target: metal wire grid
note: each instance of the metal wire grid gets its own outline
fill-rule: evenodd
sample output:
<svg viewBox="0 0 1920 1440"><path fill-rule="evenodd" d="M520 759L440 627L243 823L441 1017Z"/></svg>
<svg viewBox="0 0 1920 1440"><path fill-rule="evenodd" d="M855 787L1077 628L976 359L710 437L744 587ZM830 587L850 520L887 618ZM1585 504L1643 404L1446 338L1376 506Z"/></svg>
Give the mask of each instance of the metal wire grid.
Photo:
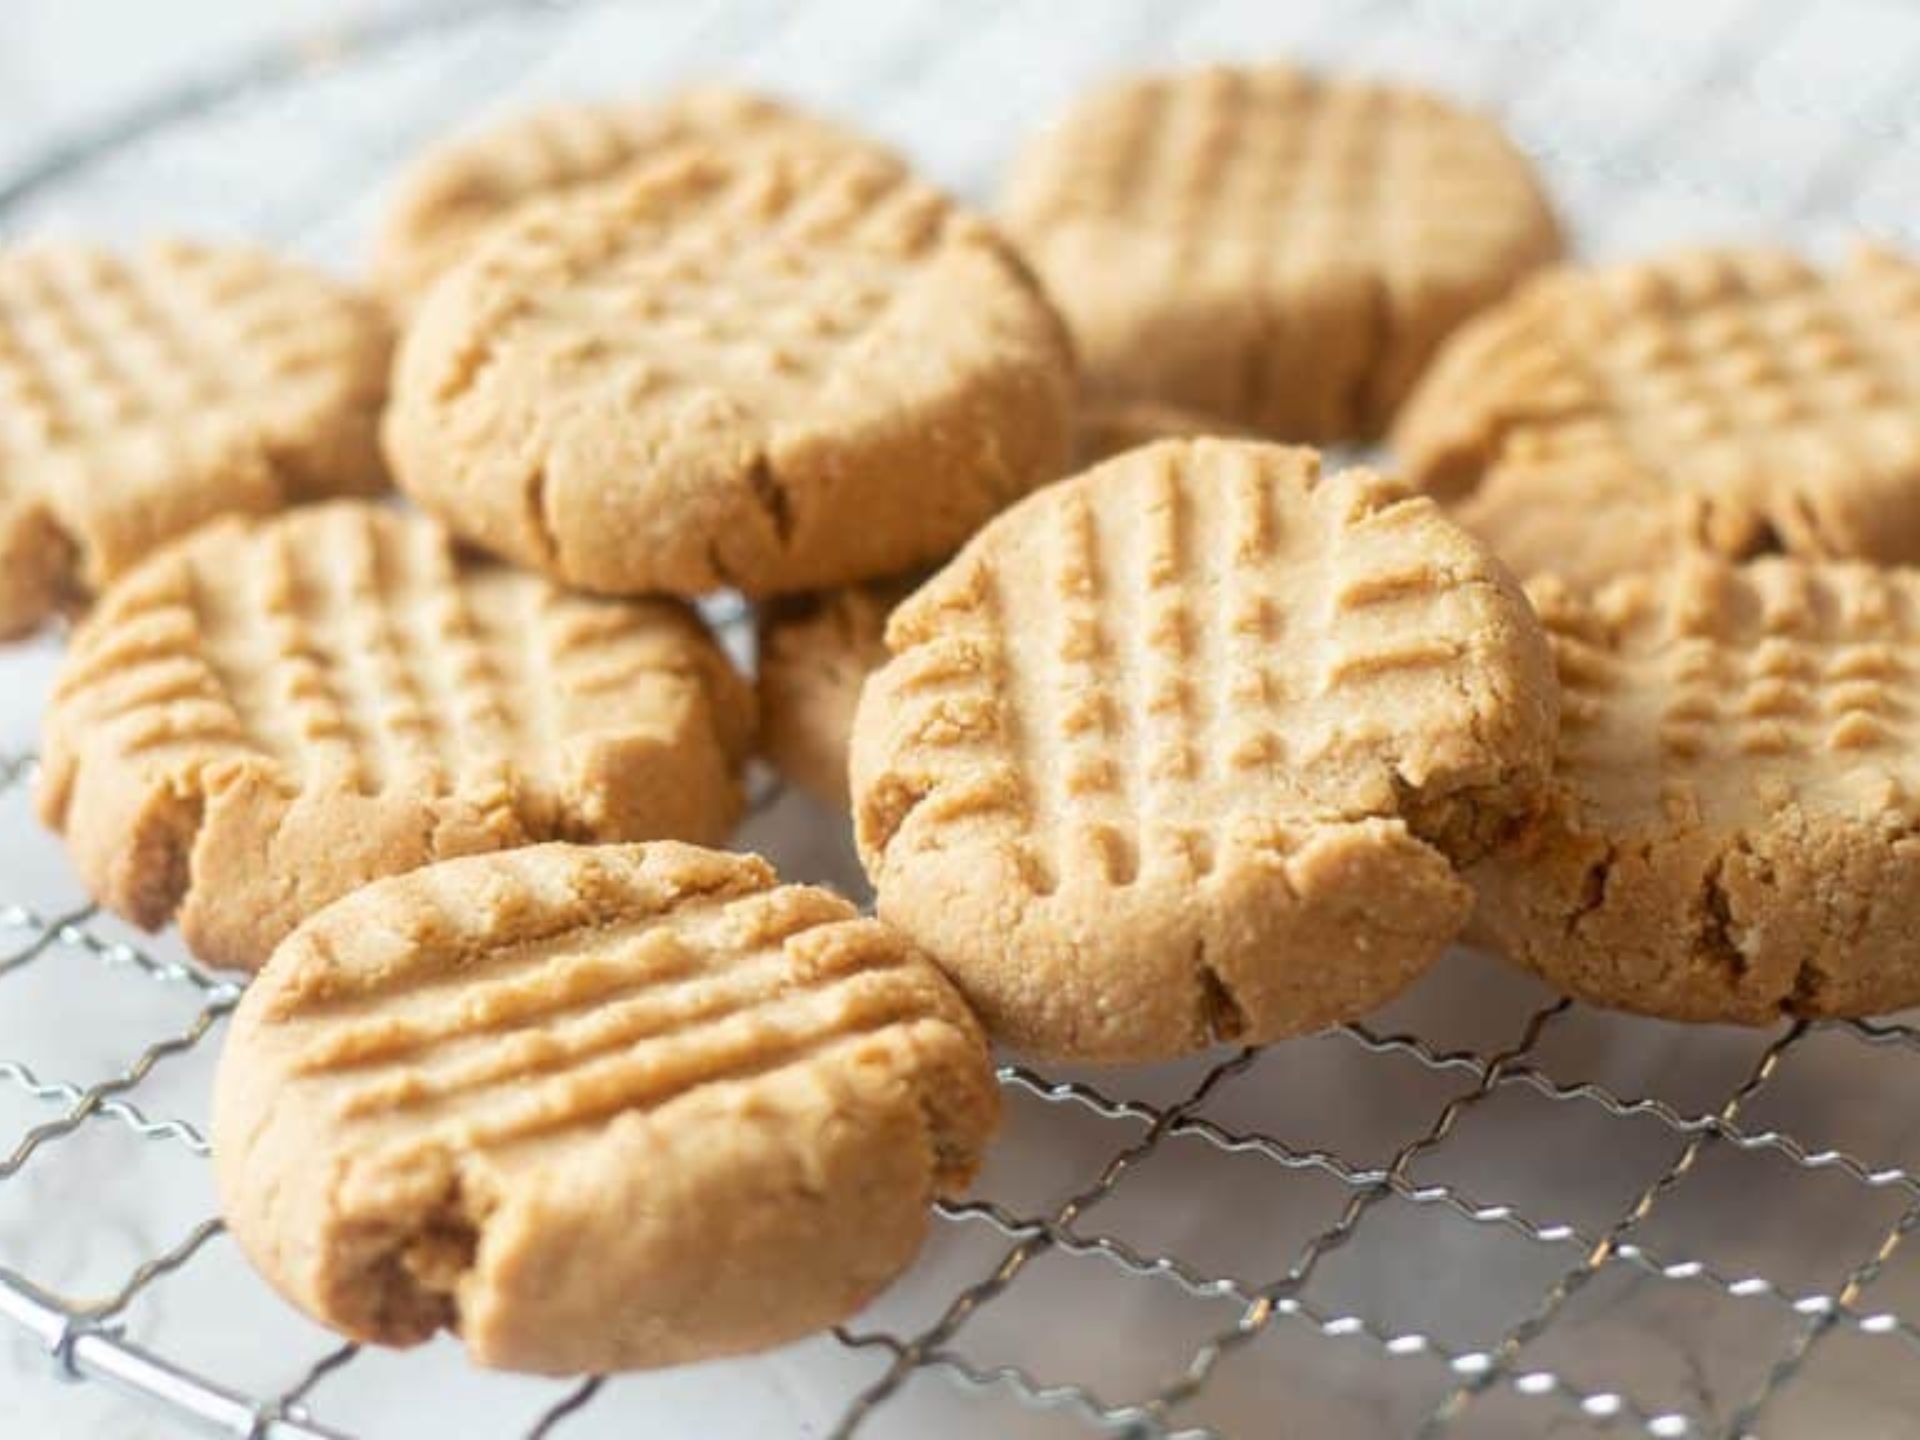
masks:
<svg viewBox="0 0 1920 1440"><path fill-rule="evenodd" d="M1092 1162L1049 1194L1014 1204L992 1172L980 1195L940 1206L941 1233L990 1237L998 1255L912 1318L873 1314L834 1334L839 1351L860 1360L832 1426L841 1435L917 1412L904 1396L930 1375L1014 1404L985 1423L1023 1432L1046 1416L1103 1431L1182 1436L1280 1429L1270 1395L1209 1416L1237 1357L1293 1335L1322 1339L1365 1397L1423 1385L1377 1432L1529 1434L1568 1427L1668 1436L1754 1433L1842 1336L1894 1344L1885 1374L1910 1364L1920 1328L1891 1278L1920 1214L1920 1172L1829 1141L1831 1113L1811 1127L1751 1118L1822 1045L1827 1078L1858 1087L1873 1056L1920 1080L1920 1030L1901 1023L1798 1024L1732 1044L1740 1063L1687 1105L1659 1092L1659 1067L1625 1065L1626 1080L1564 1080L1545 1057L1559 1036L1582 1031L1590 1077L1636 1046L1651 1027L1594 1013L1482 969L1444 980L1523 1008L1457 1046L1435 1038L1450 1023L1428 996L1383 1029L1354 1024L1320 1041L1295 1082L1335 1084L1400 1065L1445 1089L1367 1129L1394 1138L1376 1163L1347 1146L1290 1139L1254 1074L1282 1052L1244 1051L1168 1078L1081 1080L1003 1066L1000 1080L1043 1149L1090 1123ZM675 36L640 66L649 75L716 67L805 81L914 146L946 181L979 190L1001 144L1092 68L1261 45L1439 78L1500 106L1549 169L1588 247L1602 251L1733 224L1808 237L1863 230L1912 238L1916 199L1898 164L1920 126L1920 15L1750 0L1645 15L1631 5L1353 3L1320 7L1276 37L1268 7L1227 3L1168 12L1152 5L890 11L882 39L831 60L818 44L865 10L818 0L803 6L732 5L641 16ZM494 2L450 11L408 12L206 82L66 147L0 191L0 229L149 210L172 159L229 143L291 90L345 119L315 129L317 164L250 202L233 226L332 254L377 197L377 175L426 136L490 95L543 89L542 67L566 79L606 47L568 42L603 6ZM89 967L89 987L151 986L184 1001L175 1020L105 1078L83 1083L0 1057L0 1079L31 1117L0 1162L0 1200L102 1127L195 1158L207 1141L167 1078L204 1089L214 1037L240 994L235 981L197 966L172 942L133 944L89 907L0 905L0 1023L31 976ZM314 1439L350 1433L322 1418L368 1364L352 1345L328 1349L275 1389L238 1385L172 1356L197 1317L143 1325L138 1312L207 1264L222 1227L201 1218L89 1299L35 1281L34 1246L0 1249L0 1310L67 1375L116 1384L217 1435ZM1064 1377L1046 1352L992 1362L972 1343L994 1320L1045 1304L1031 1272L1059 1256L1122 1278L1131 1291L1206 1301L1211 1318L1190 1340L1106 1383ZM1638 1374L1549 1353L1594 1288L1613 1276L1728 1302L1740 1318L1744 1382L1724 1399L1703 1386L1678 1405ZM1303 1228L1282 1263L1255 1270L1188 1259L1209 1225L1246 1213L1247 1201L1182 1184L1172 1192L1200 1218L1183 1245L1140 1243L1136 1223L1100 1223L1191 1147L1297 1186L1330 1185L1336 1204ZM1872 1230L1813 1280L1780 1279L1798 1252L1833 1256L1833 1244L1776 1247L1767 1266L1709 1259L1711 1240L1662 1241L1657 1231L1719 1154L1770 1156L1779 1167L1726 1226L1782 1203L1791 1176L1833 1178L1820 1219ZM1393 1244L1391 1207L1522 1242L1541 1270L1490 1328L1408 1323L1422 1289L1390 1268L1360 1300L1330 1274L1343 1262L1418 1253ZM1479 1156L1487 1133L1547 1144L1555 1129L1599 1117L1603 1148L1650 1128L1665 1147L1652 1165L1605 1153L1560 1193L1562 1211L1504 1198L1532 1182L1511 1160L1480 1164L1470 1182L1430 1177L1455 1155ZM644 1409L651 1380L590 1381L541 1396L530 1423L499 1432L547 1436ZM0 811L16 885L48 868L24 811L32 753L0 754ZM978 90L967 69L995 68L1004 104L952 126L951 103ZM330 88L384 66L386 98L359 116ZM1546 1107L1544 1126L1487 1122L1514 1095ZM34 1215L28 1235L84 1223L73 1216ZM1470 1294L1480 1279L1455 1267L1437 1280ZM1255 1096L1250 1119L1229 1118L1236 1087ZM198 217L212 190L186 188ZM1044 61L1013 75L1007 56ZM762 808L792 808L768 787Z"/></svg>

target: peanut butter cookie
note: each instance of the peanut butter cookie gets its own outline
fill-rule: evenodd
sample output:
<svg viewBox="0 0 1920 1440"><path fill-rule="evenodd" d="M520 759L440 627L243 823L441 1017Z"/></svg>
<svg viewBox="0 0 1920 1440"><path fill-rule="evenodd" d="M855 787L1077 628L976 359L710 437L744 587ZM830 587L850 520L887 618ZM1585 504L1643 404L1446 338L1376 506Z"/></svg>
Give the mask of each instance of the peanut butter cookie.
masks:
<svg viewBox="0 0 1920 1440"><path fill-rule="evenodd" d="M222 1208L240 1248L280 1291L314 1317L358 1340L406 1346L451 1328L481 1365L550 1374L677 1364L779 1344L851 1315L909 1264L927 1233L929 1201L968 1182L997 1120L997 1091L980 1030L950 986L893 931L822 889L782 885L764 860L664 842L641 846L548 846L455 860L375 883L320 911L286 939L239 1006L214 1090L213 1143Z"/></svg>
<svg viewBox="0 0 1920 1440"><path fill-rule="evenodd" d="M593 190L529 208L450 272L423 304L402 345L384 437L399 484L467 539L571 584L608 593L697 593L731 585L756 597L880 577L943 558L991 513L1064 469L1072 439L1073 363L1063 330L1037 287L990 229L890 162L859 153L772 147L756 153L704 148L634 171Z"/></svg>
<svg viewBox="0 0 1920 1440"><path fill-rule="evenodd" d="M1473 868L1477 936L1568 992L1596 1003L1682 1020L1770 1023L1785 1015L1858 1015L1920 1004L1920 760L1920 573L1774 557L1742 567L1697 556L1663 573L1623 577L1590 595L1549 577L1534 584L1535 603L1553 638L1564 695L1563 728L1548 805L1536 822Z"/></svg>
<svg viewBox="0 0 1920 1440"><path fill-rule="evenodd" d="M1070 322L1091 388L1109 397L1162 401L1281 439L1321 443L1377 437L1445 334L1560 250L1560 233L1530 166L1491 120L1414 89L1312 75L1282 64L1125 78L1084 96L1056 127L1032 141L1016 167L1003 207L1010 229Z"/></svg>
<svg viewBox="0 0 1920 1440"><path fill-rule="evenodd" d="M386 390L391 335L375 305L319 273L248 250L167 241L127 254L76 244L50 244L0 253L0 636L19 636L85 599L166 541L223 512L273 512L290 502L381 490L386 482L377 449L377 418Z"/></svg>
<svg viewBox="0 0 1920 1440"><path fill-rule="evenodd" d="M997 1038L1040 1055L1108 1060L1162 1059L1228 1038L1253 1044L1347 1019L1386 1000L1420 974L1465 922L1471 895L1455 871L1539 795L1551 757L1557 700L1546 642L1519 589L1495 559L1433 506L1362 470L1324 475L1313 452L1247 442L1203 440L1145 446L1040 492L1002 515L891 615L886 638L893 657L866 685L855 720L850 764L857 840L883 916L899 926L956 980Z"/></svg>
<svg viewBox="0 0 1920 1440"><path fill-rule="evenodd" d="M1920 265L1887 251L1866 250L1825 272L1784 251L1747 249L1682 252L1635 264L1549 273L1464 328L1447 347L1397 424L1395 444L1410 479L1443 498L1521 574L1549 572L1589 584L1701 549L1739 559L1769 552L1905 563L1920 560Z"/></svg>
<svg viewBox="0 0 1920 1440"><path fill-rule="evenodd" d="M302 917L360 884L443 857L549 839L722 838L743 805L738 772L751 743L752 696L695 617L674 602L610 602L565 593L540 578L457 555L449 536L430 521L366 503L334 502L265 520L221 520L166 549L116 583L80 628L59 672L47 717L38 799L45 822L64 834L82 876L98 901L149 928L175 917L194 952L214 964L256 968Z"/></svg>

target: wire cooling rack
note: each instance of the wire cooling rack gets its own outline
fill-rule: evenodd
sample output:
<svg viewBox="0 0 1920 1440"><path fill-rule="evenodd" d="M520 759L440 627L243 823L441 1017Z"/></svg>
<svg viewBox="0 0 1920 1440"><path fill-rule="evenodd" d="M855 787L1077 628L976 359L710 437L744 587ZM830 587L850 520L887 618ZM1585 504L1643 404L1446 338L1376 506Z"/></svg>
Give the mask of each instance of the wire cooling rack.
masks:
<svg viewBox="0 0 1920 1440"><path fill-rule="evenodd" d="M175 1426L234 1437L869 1434L1412 1435L1910 1435L1920 1426L1920 1245L1920 1030L1899 1022L1694 1030L1602 1015L1461 954L1382 1017L1307 1040L1154 1070L1082 1075L1003 1067L1008 1130L973 1196L941 1207L928 1251L903 1283L843 1330L758 1359L570 1385L475 1373L449 1341L401 1355L345 1348L280 1304L246 1271L213 1215L203 1127L211 1065L239 983L194 965L170 935L147 941L92 910L28 804L35 712L54 652L52 641L0 656L0 1311L0 1358L133 1392L150 1410L102 1412L76 1387L36 1433L146 1435ZM912 150L936 179L984 199L1013 141L1094 73L1122 65L1278 53L1425 80L1497 108L1546 170L1584 248L1604 255L1684 239L1759 235L1824 246L1862 232L1912 244L1920 230L1920 12L1892 3L1235 3L886 4L863 0L627 6L497 3L400 12L261 57L64 146L0 187L0 229L243 234L351 266L394 164L447 126L545 94L633 92L674 79L730 75L845 113ZM797 875L858 884L835 818L768 787L744 837Z"/></svg>

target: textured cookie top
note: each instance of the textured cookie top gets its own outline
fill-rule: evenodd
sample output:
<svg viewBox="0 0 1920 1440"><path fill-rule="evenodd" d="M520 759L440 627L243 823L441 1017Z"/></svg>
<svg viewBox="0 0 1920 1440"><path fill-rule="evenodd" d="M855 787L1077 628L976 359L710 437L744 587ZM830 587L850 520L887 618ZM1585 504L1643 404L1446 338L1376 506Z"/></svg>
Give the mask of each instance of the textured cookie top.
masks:
<svg viewBox="0 0 1920 1440"><path fill-rule="evenodd" d="M805 147L771 147L751 155L712 147L678 155L571 198L530 208L436 286L402 347L386 439L400 482L467 536L591 589L699 591L730 583L755 593L820 586L900 570L945 553L982 518L1060 468L1070 440L1071 359L1057 319L993 232L885 158Z"/></svg>
<svg viewBox="0 0 1920 1440"><path fill-rule="evenodd" d="M1069 931L1135 905L1196 933L1204 916L1245 902L1250 877L1325 831L1364 829L1403 856L1421 852L1444 881L1446 859L1476 853L1499 823L1528 805L1547 771L1556 702L1546 645L1516 586L1494 559L1433 507L1360 470L1325 476L1312 452L1204 439L1146 446L1036 494L990 524L954 562L894 611L886 637L895 657L868 683L854 728L853 784L858 840L884 916L904 915L943 873L1006 867L1011 892L971 897L992 912L952 920L985 935L1023 910L1053 912ZM954 957L905 918L900 922L944 964ZM1180 966L1190 946L1159 937Z"/></svg>
<svg viewBox="0 0 1920 1440"><path fill-rule="evenodd" d="M1562 734L1555 774L1583 825L1612 834L1696 827L1731 829L1760 821L1785 807L1853 819L1913 808L1920 784L1920 573L1773 558L1737 568L1702 556L1659 576L1626 576L1588 598L1550 579L1534 585L1535 603L1554 644L1563 693Z"/></svg>
<svg viewBox="0 0 1920 1440"><path fill-rule="evenodd" d="M239 1007L216 1085L214 1139L224 1210L245 1251L290 1298L355 1338L409 1344L450 1326L484 1364L559 1371L669 1363L762 1344L841 1317L906 1259L892 1243L903 1226L916 1244L930 1199L969 1180L997 1115L997 1094L979 1030L951 988L895 933L824 890L782 884L762 859L665 844L597 847L555 845L450 862L367 887L316 915L286 941ZM813 1263L808 1248L829 1262L805 1291L780 1283Z"/></svg>
<svg viewBox="0 0 1920 1440"><path fill-rule="evenodd" d="M376 264L382 291L397 302L410 304L493 224L526 201L586 186L689 140L751 145L769 140L880 151L880 146L772 99L736 90L713 87L690 89L649 102L564 104L527 111L428 150L401 180L380 237Z"/></svg>
<svg viewBox="0 0 1920 1440"><path fill-rule="evenodd" d="M1887 252L1863 251L1825 272L1788 253L1758 249L1686 252L1631 265L1554 272L1470 324L1450 344L1400 419L1395 442L1412 480L1454 498L1481 489L1463 511L1521 569L1554 568L1604 572L1613 561L1584 566L1576 552L1557 565L1555 549L1578 552L1580 539L1549 517L1579 512L1594 487L1621 494L1620 515L1655 513L1670 539L1649 535L1634 547L1650 560L1689 542L1737 557L1779 549L1815 557L1920 559L1920 266Z"/></svg>
<svg viewBox="0 0 1920 1440"><path fill-rule="evenodd" d="M1009 224L1091 350L1093 378L1138 390L1168 357L1107 355L1125 339L1207 354L1205 334L1177 341L1173 321L1232 326L1231 309L1267 317L1268 342L1238 359L1240 392L1222 392L1211 381L1189 397L1176 377L1155 397L1197 405L1288 438L1331 440L1378 430L1442 332L1559 248L1557 228L1528 165L1492 121L1419 90L1268 65L1129 77L1091 91L1022 154L1003 207ZM1287 345L1284 331L1314 326L1311 346ZM1286 400L1288 390L1326 392L1324 405ZM1117 313L1131 318L1114 334Z"/></svg>
<svg viewBox="0 0 1920 1440"><path fill-rule="evenodd" d="M1564 694L1562 736L1547 802L1535 818L1472 869L1478 936L1564 990L1594 1002L1682 1020L1772 1023L1783 1013L1861 1015L1900 1009L1920 1001L1920 940L1911 921L1920 897L1920 848L1913 841L1920 791L1916 711L1920 696L1920 574L1865 565L1772 558L1741 565L1697 555L1661 573L1622 577L1594 594L1542 579L1534 594L1554 644Z"/></svg>
<svg viewBox="0 0 1920 1440"><path fill-rule="evenodd" d="M173 242L125 254L79 245L49 245L0 253L0 561L0 633L30 629L60 603L111 579L162 541L221 511L270 509L286 501L375 489L384 483L373 444L376 415L385 395L390 333L371 305L319 274L252 251Z"/></svg>
<svg viewBox="0 0 1920 1440"><path fill-rule="evenodd" d="M778 770L821 800L843 808L847 803L847 747L860 694L867 677L889 658L884 636L888 614L914 588L914 581L897 579L847 587L778 604L761 615L757 661L757 687L761 709L763 750Z"/></svg>
<svg viewBox="0 0 1920 1440"><path fill-rule="evenodd" d="M429 521L363 503L338 502L259 521L224 520L167 549L112 588L80 629L59 673L46 723L40 805L49 824L66 831L97 897L151 926L179 911L190 941L219 962L255 965L300 916L359 880L450 854L556 836L720 835L739 808L734 768L751 740L751 697L695 618L671 602L617 603L566 594L540 578L458 557L447 534Z"/></svg>

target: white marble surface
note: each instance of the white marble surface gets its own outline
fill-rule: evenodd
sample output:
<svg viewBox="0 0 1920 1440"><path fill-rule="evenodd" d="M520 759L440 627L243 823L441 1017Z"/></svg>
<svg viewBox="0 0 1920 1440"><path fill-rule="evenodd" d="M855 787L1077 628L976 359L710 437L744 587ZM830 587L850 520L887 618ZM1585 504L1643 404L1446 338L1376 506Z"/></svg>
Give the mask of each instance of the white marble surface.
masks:
<svg viewBox="0 0 1920 1440"><path fill-rule="evenodd" d="M984 195L1013 139L1092 73L1135 60L1288 53L1414 76L1499 106L1546 166L1584 248L1599 253L1736 233L1792 235L1824 246L1861 227L1913 240L1920 231L1920 11L1886 0L1804 6L1767 0L1322 3L882 5L860 0L679 6L661 0L565 21L496 20L241 103L155 137L10 217L0 228L260 234L352 270L390 165L435 129L539 94L624 92L715 72L770 85L850 115L910 148L945 182ZM1339 1216L1366 1174L1430 1128L1475 1079L1330 1036L1274 1049L1219 1088L1199 1113L1225 1129L1345 1158L1348 1179L1181 1135L1132 1166L1075 1233L1186 1262L1194 1277L1270 1281ZM1742 1112L1746 1125L1861 1157L1885 1172L1870 1186L1832 1166L1806 1173L1774 1149L1709 1145L1631 1235L1662 1260L1701 1262L1725 1280L1764 1274L1795 1295L1828 1295L1877 1248L1907 1199L1903 1168L1920 1160L1920 1055L1834 1032L1798 1044ZM0 27L0 175L150 86L215 69L284 26L337 28L354 7L309 0L266 6L211 0L8 0ZM1517 1367L1693 1418L1697 1434L1723 1427L1805 1322L1782 1302L1614 1262L1576 1292ZM1373 1205L1303 1292L1316 1311L1471 1352L1492 1347L1583 1257L1580 1246L1473 1221L1430 1199ZM205 1167L182 1147L100 1118L49 1144L0 1185L0 1264L78 1297L108 1293L210 1212ZM1145 1397L1241 1308L1091 1253L1040 1257L960 1331L951 1348L976 1369L1016 1364L1042 1384L1080 1382L1114 1405ZM1605 1234L1686 1150L1668 1125L1507 1084L1408 1167L1410 1183ZM1448 1389L1441 1365L1281 1315L1173 1419L1238 1436L1406 1434ZM823 1338L762 1359L617 1382L557 1435L821 1435L882 1360ZM117 1073L148 1044L191 1023L199 997L61 944L0 980L0 1055L81 1087ZM245 1393L266 1397L295 1382L331 1342L274 1302L218 1239L122 1316L131 1338ZM446 1345L418 1355L365 1357L318 1383L316 1417L359 1436L521 1435L562 1391L552 1384L475 1376ZM1549 1024L1531 1061L1560 1082L1597 1081L1692 1114L1719 1110L1771 1037L1626 1022L1575 1010ZM1920 1427L1920 1372L1905 1341L1839 1326L1761 1419L1760 1434L1898 1436ZM979 1190L1018 1216L1050 1214L1144 1132L1141 1122L1009 1092L1009 1129ZM0 1436L125 1440L186 1432L95 1387L55 1384L34 1348L0 1329ZM1543 996L1529 984L1463 955L1378 1022L1488 1055L1514 1044ZM1021 1408L1004 1385L976 1395L922 1374L862 1433L909 1437L1083 1433L1071 1413ZM855 1327L911 1336L1002 1260L1010 1242L979 1220L942 1221L922 1265ZM0 897L54 915L80 896L17 787L0 794ZM851 877L831 819L792 801L748 830L798 874ZM1575 1408L1504 1384L1471 1407L1453 1433L1493 1437L1587 1432ZM52 643L0 655L0 753L29 746ZM203 1120L211 1044L161 1063L134 1096L149 1116ZM1862 1310L1920 1316L1915 1256L1900 1248L1856 1301ZM1205 1073L1200 1063L1099 1079L1108 1093L1169 1103ZM0 1152L58 1110L0 1077ZM26 936L0 924L0 957Z"/></svg>

